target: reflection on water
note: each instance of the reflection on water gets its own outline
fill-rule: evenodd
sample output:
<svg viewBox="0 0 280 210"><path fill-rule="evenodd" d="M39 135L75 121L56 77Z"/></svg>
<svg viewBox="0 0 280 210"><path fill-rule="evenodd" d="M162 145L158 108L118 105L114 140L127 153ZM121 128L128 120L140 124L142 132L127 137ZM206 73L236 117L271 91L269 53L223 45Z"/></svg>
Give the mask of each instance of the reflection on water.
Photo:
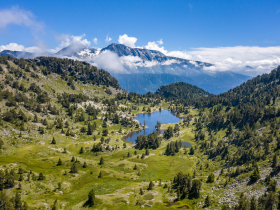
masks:
<svg viewBox="0 0 280 210"><path fill-rule="evenodd" d="M187 142L182 142L182 147L184 148L187 147L185 148L190 148L192 146L191 143Z"/></svg>
<svg viewBox="0 0 280 210"><path fill-rule="evenodd" d="M137 115L135 119L139 121L142 125L144 125L144 121L146 122L146 126L149 127L144 130L130 132L127 136L124 137L124 140L135 143L137 136L143 135L147 135L153 132L154 131L156 131L155 126L157 122L158 121L162 123L163 124L174 123L178 123L180 122L180 118L173 114L168 110L163 110L161 111L157 111L152 113L148 113L142 114ZM163 133L163 131L160 132Z"/></svg>

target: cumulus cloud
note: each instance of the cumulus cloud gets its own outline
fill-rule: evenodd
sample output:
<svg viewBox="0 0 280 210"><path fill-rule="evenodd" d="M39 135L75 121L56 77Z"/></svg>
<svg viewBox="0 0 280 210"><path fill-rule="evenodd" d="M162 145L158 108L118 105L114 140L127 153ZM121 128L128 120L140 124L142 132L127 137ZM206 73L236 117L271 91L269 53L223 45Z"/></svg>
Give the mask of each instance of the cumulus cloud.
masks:
<svg viewBox="0 0 280 210"><path fill-rule="evenodd" d="M214 64L214 66L204 67L204 70L215 71L231 71L243 73L254 76L258 74L271 72L269 71L274 68L280 65L280 46L269 47L249 46L220 47L212 48L194 48L190 51L168 51L161 45L163 44L162 40L150 42L144 47L147 49L160 51L167 56L180 58L190 60L190 63L197 65L195 61L200 61L209 63Z"/></svg>
<svg viewBox="0 0 280 210"><path fill-rule="evenodd" d="M0 48L0 52L4 50L19 51L21 51L33 53L37 53L42 52L42 49L36 46L31 47L27 47L27 49L24 45L20 45L16 43L11 43L7 45L1 45Z"/></svg>
<svg viewBox="0 0 280 210"><path fill-rule="evenodd" d="M13 7L9 9L4 9L0 10L0 28L5 28L9 25L11 24L29 27L36 30L42 30L43 28L43 24L40 22L36 21L36 19L32 12L21 9L18 7Z"/></svg>
<svg viewBox="0 0 280 210"><path fill-rule="evenodd" d="M107 43L111 41L113 39L107 35L105 41Z"/></svg>
<svg viewBox="0 0 280 210"><path fill-rule="evenodd" d="M151 42L147 42L149 43L143 48L151 50L156 50L162 52L163 54L167 54L168 51L164 49L163 45L162 47L158 46L163 44L163 42L161 38L160 40L155 42L156 41Z"/></svg>
<svg viewBox="0 0 280 210"><path fill-rule="evenodd" d="M96 45L98 43L98 39L96 38L94 38L93 41Z"/></svg>
<svg viewBox="0 0 280 210"><path fill-rule="evenodd" d="M105 51L92 59L92 60L94 63L93 65L97 66L98 68L102 68L108 71L116 73L126 73L126 71L123 66L120 59L117 54L110 51Z"/></svg>
<svg viewBox="0 0 280 210"><path fill-rule="evenodd" d="M48 50L50 52L54 53L70 45L74 44L88 46L92 43L83 37L87 36L85 34L79 35L81 36L77 36L66 34L61 34L56 36L55 35L55 39L60 42L59 46L57 48Z"/></svg>
<svg viewBox="0 0 280 210"><path fill-rule="evenodd" d="M130 47L134 48L135 46L136 41L137 43L137 38L135 37L128 37L128 35L126 34L122 35L119 35L118 43L119 42L121 44L123 44L129 47Z"/></svg>

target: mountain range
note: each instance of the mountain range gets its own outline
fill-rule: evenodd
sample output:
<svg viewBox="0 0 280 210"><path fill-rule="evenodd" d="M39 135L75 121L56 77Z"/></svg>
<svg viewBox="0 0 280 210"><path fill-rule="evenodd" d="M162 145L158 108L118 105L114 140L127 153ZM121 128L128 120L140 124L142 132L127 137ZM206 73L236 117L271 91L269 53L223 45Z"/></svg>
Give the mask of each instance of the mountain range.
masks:
<svg viewBox="0 0 280 210"><path fill-rule="evenodd" d="M47 53L36 54L27 52L3 50L0 55L12 56L18 58L33 58L38 56L67 57L86 61L100 68L103 68L110 72L115 78L119 80L119 83L122 88L130 92L134 92L143 94L150 91L155 92L158 87L176 82L186 82L204 89L210 93L217 94L227 91L247 81L251 77L229 71L219 72L214 72L205 70L205 67L211 67L213 64L174 57L167 56L159 51L140 48L133 48L120 44L113 43L102 49L91 48L80 44L73 44L68 46L53 54Z"/></svg>

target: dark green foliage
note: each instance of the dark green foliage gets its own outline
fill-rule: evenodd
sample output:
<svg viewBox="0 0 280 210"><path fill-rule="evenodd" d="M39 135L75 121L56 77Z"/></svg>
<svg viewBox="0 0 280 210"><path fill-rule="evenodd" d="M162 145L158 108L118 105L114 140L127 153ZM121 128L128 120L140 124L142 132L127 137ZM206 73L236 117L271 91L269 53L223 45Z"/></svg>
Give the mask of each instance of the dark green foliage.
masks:
<svg viewBox="0 0 280 210"><path fill-rule="evenodd" d="M146 148L156 149L160 146L161 142L161 138L159 136L158 138L159 134L158 132L153 132L147 136L143 135L138 136L136 142L135 148L138 149L148 149Z"/></svg>
<svg viewBox="0 0 280 210"><path fill-rule="evenodd" d="M201 185L201 181L197 179L193 179L188 175L183 175L182 173L178 173L174 178L173 183L173 188L177 189L177 196L179 191L181 192L179 193L181 197L177 199L180 199L178 200L186 198L187 196L190 198L198 198L200 194Z"/></svg>
<svg viewBox="0 0 280 210"><path fill-rule="evenodd" d="M103 177L101 170L98 176L98 178L102 178L102 175Z"/></svg>
<svg viewBox="0 0 280 210"><path fill-rule="evenodd" d="M100 159L99 165L104 165L104 160L102 156Z"/></svg>
<svg viewBox="0 0 280 210"><path fill-rule="evenodd" d="M40 173L38 177L39 182L40 181L43 181L45 178L43 174L44 173Z"/></svg>
<svg viewBox="0 0 280 210"><path fill-rule="evenodd" d="M45 68L42 69L42 73L46 75L50 74L52 72L61 75L67 80L68 80L67 75L71 76L71 78L75 80L77 79L85 83L88 83L94 85L109 85L118 89L120 88L118 81L114 78L107 72L103 70L98 70L96 67L92 66L88 63L80 61L76 61L69 59L63 59L52 57L38 57L34 59L27 59L26 61L30 63L34 63ZM68 82L71 86L73 83L68 81Z"/></svg>
<svg viewBox="0 0 280 210"><path fill-rule="evenodd" d="M210 196L208 194L207 197L205 199L204 203L204 207L209 207L211 204Z"/></svg>
<svg viewBox="0 0 280 210"><path fill-rule="evenodd" d="M156 94L161 95L167 98L181 98L186 99L201 98L210 96L211 94L198 87L197 86L182 82L178 82L168 85L159 87L155 93Z"/></svg>
<svg viewBox="0 0 280 210"><path fill-rule="evenodd" d="M148 190L152 190L154 186L153 182L151 181L149 184L147 191Z"/></svg>
<svg viewBox="0 0 280 210"><path fill-rule="evenodd" d="M253 172L250 176L250 181L252 182L256 182L259 178L260 180L260 172L258 166L259 165L256 165L254 171Z"/></svg>
<svg viewBox="0 0 280 210"><path fill-rule="evenodd" d="M57 166L61 166L62 164L62 162L60 158L59 159L57 165Z"/></svg>
<svg viewBox="0 0 280 210"><path fill-rule="evenodd" d="M164 138L169 139L172 137L173 137L173 127L169 126L167 130L164 131Z"/></svg>
<svg viewBox="0 0 280 210"><path fill-rule="evenodd" d="M95 194L93 190L91 190L88 195L88 199L84 205L85 208L87 206L92 207L95 203Z"/></svg>
<svg viewBox="0 0 280 210"><path fill-rule="evenodd" d="M84 168L87 168L87 165L85 161L82 167Z"/></svg>
<svg viewBox="0 0 280 210"><path fill-rule="evenodd" d="M56 199L53 204L52 209L53 210L58 210L57 205L57 199Z"/></svg>
<svg viewBox="0 0 280 210"><path fill-rule="evenodd" d="M51 144L56 144L56 141L54 137L53 138Z"/></svg>
<svg viewBox="0 0 280 210"><path fill-rule="evenodd" d="M172 142L168 143L167 146L165 153L167 155L175 155L176 152L177 154L182 146L182 143L180 139L180 141Z"/></svg>
<svg viewBox="0 0 280 210"><path fill-rule="evenodd" d="M81 154L85 153L84 152L84 148L82 146L79 152Z"/></svg>
<svg viewBox="0 0 280 210"><path fill-rule="evenodd" d="M194 150L193 146L191 146L189 154L192 155L194 155Z"/></svg>
<svg viewBox="0 0 280 210"><path fill-rule="evenodd" d="M215 177L213 173L210 173L207 179L207 182L210 183L214 182L215 181Z"/></svg>
<svg viewBox="0 0 280 210"><path fill-rule="evenodd" d="M102 134L103 136L107 136L108 134L108 129L106 128L102 130Z"/></svg>
<svg viewBox="0 0 280 210"><path fill-rule="evenodd" d="M76 162L75 161L71 167L70 172L71 173L78 173L78 167Z"/></svg>

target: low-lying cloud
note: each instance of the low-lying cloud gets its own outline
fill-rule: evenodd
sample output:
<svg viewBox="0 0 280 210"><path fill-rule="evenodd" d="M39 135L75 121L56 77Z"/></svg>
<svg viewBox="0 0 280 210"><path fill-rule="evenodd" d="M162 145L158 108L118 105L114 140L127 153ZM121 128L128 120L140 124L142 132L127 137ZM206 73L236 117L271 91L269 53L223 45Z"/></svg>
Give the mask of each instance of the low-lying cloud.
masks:
<svg viewBox="0 0 280 210"><path fill-rule="evenodd" d="M146 46L138 47L139 48L159 51L167 56L180 58L189 60L190 63L197 67L198 65L195 61L207 62L214 65L209 67L203 66L204 70L209 71L229 71L238 72L252 76L264 73L268 73L280 64L280 46L265 47L253 46L213 47L215 48L194 48L188 51L169 51L164 48L162 39L156 41L148 42ZM149 61L145 61L138 57L130 56L118 57L116 54L109 51L99 54L100 50L99 48L98 53L90 55L88 61L101 68L114 72L126 73L128 68L133 72L137 72L140 67L150 68L159 65L168 66L179 62L175 59L170 59L160 63L154 60ZM52 49L46 49L40 46L26 47L16 43L12 43L0 46L0 51L6 50L30 52L38 54L44 52L48 52L55 53L63 48L73 44L82 45L89 47L92 43L87 39L86 39L84 34L76 36L67 34L62 34L55 37L59 44L58 48ZM137 41L137 37L130 37L126 34L124 34L119 36L118 42L129 47L134 47ZM13 22L11 18L6 24L0 19L0 27ZM106 38L106 43L113 39L107 35ZM83 54L90 54L90 50L86 49ZM94 37L93 43L97 44L98 39ZM4 13L0 11L0 18Z"/></svg>

